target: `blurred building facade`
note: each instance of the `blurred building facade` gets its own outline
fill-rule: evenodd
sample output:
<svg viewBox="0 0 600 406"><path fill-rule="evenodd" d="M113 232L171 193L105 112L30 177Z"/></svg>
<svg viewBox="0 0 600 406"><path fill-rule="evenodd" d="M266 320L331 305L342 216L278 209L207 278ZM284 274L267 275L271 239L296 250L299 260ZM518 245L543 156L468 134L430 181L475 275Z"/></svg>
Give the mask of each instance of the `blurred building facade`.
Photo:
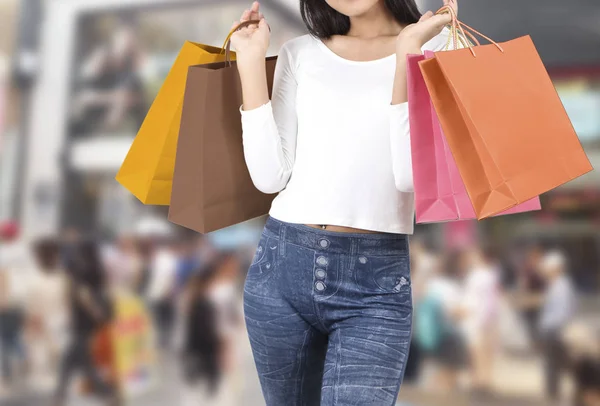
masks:
<svg viewBox="0 0 600 406"><path fill-rule="evenodd" d="M87 231L95 230L108 235L127 231L141 217L151 211L166 212L160 208L144 208L115 183L114 177L148 108L182 45L185 40L220 45L247 2L151 0L105 1L59 1L47 0L37 24L31 21L22 22L29 27L38 26L42 34L38 56L25 44L15 50L17 54L26 52L39 68L31 92L31 104L27 106L29 126L19 129L20 138L4 150L4 165L11 170L2 171L7 178L5 211L19 216L27 236L53 233L68 226ZM287 2L264 1L263 7L273 29L279 34L273 38L270 53L275 54L283 42L304 32L297 11ZM21 162L15 163L19 147L25 147ZM24 94L30 90L17 81L18 89Z"/></svg>
<svg viewBox="0 0 600 406"><path fill-rule="evenodd" d="M148 211L156 211L164 218L164 208L143 207L114 181L114 175L126 153L140 123L180 47L185 39L219 45L241 9L248 6L245 1L127 0L66 0L26 1L2 0L3 30L7 32L0 42L0 62L10 56L19 63L10 65L15 85L0 87L0 97L9 108L5 116L1 150L0 217L19 216L27 235L52 233L69 226L101 232L110 235L126 230ZM600 47L600 34L596 23L600 20L600 7L596 0L579 0L566 3L558 0L522 2L511 0L500 3L487 0L461 5L461 19L499 41L531 34L550 72L584 146L596 168L600 163L600 54L591 51ZM598 287L600 239L596 230L600 222L600 174L595 171L543 196L543 212L475 223L419 227L420 232L440 246L484 238L501 245L528 240L542 240L568 248L581 285ZM306 32L299 17L297 0L265 0L262 5L275 33L269 53L274 54L285 40ZM438 0L419 1L422 10L439 8ZM121 110L107 107L115 103L122 106ZM43 14L35 8L43 5Z"/></svg>
<svg viewBox="0 0 600 406"><path fill-rule="evenodd" d="M0 0L0 7L0 220L10 216L12 207L11 196L13 188L15 160L10 158L14 155L14 147L16 143L16 136L13 131L17 118L18 109L14 108L18 101L17 93L10 84L11 59L13 52L15 39L18 4L17 0Z"/></svg>

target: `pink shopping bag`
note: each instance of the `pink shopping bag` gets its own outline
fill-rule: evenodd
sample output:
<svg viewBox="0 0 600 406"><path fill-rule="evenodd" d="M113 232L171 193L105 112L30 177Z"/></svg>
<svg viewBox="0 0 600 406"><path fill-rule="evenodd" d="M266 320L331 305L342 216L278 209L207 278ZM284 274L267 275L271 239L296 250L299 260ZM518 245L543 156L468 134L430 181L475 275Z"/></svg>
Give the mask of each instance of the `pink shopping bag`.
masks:
<svg viewBox="0 0 600 406"><path fill-rule="evenodd" d="M408 55L407 60L407 75L410 131L412 162L414 183L416 223L426 223L476 219L476 215L455 162L442 131L437 115L432 103L423 77L417 62L433 57L433 52L426 51L424 55ZM539 196L499 214L504 215L540 210L541 206Z"/></svg>

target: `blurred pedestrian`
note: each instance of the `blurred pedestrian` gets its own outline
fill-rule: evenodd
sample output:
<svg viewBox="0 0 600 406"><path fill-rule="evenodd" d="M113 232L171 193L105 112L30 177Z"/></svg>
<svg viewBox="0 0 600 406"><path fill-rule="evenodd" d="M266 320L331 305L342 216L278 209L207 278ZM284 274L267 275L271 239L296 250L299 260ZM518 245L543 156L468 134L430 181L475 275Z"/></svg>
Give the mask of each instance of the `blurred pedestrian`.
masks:
<svg viewBox="0 0 600 406"><path fill-rule="evenodd" d="M550 251L541 259L540 270L546 279L548 288L544 296L539 322L540 335L543 342L543 349L545 365L546 385L546 394L553 399L558 399L560 395L560 383L562 375L566 367L566 349L562 336L575 314L576 300L575 290L567 273L567 264L566 259L560 251Z"/></svg>
<svg viewBox="0 0 600 406"><path fill-rule="evenodd" d="M525 258L517 277L517 286L519 294L523 318L527 326L530 338L535 345L539 344L539 335L538 322L540 313L543 294L546 288L546 281L540 270L540 262L544 254L542 247L537 244L533 244L526 248Z"/></svg>
<svg viewBox="0 0 600 406"><path fill-rule="evenodd" d="M55 396L55 405L64 405L71 380L75 372L82 372L91 386L94 393L102 397L109 405L118 404L116 391L111 386L100 374L92 355L92 345L95 335L99 331L110 321L112 312L110 300L107 296L105 273L103 269L96 244L91 241L74 241L69 243L66 251L65 264L69 281L68 296L70 311L70 342L64 353L59 373L59 380Z"/></svg>
<svg viewBox="0 0 600 406"><path fill-rule="evenodd" d="M30 258L29 252L19 239L19 225L13 221L0 224L0 370L0 393L4 387L16 382L15 377L15 372L25 373L26 364L26 356L23 341L23 333L25 310L25 303L30 280L29 276Z"/></svg>
<svg viewBox="0 0 600 406"><path fill-rule="evenodd" d="M591 357L588 356L578 359L574 366L575 396L573 406L600 406L600 359L597 357Z"/></svg>
<svg viewBox="0 0 600 406"><path fill-rule="evenodd" d="M243 320L241 312L241 296L237 289L240 273L240 264L235 254L231 252L223 252L211 260L208 265L193 275L188 292L188 305L186 329L185 358L186 371L188 378L188 388L185 406L195 404L226 406L234 406L240 402L234 398L238 392L235 387L237 370L236 365L239 360L239 353L237 349L238 339L242 333Z"/></svg>
<svg viewBox="0 0 600 406"><path fill-rule="evenodd" d="M206 237L200 236L197 240L193 238L182 239L179 243L178 248L178 252L175 276L175 284L174 288L176 294L183 291L187 285L189 280L197 270L201 268L202 264L200 250L202 246L202 242L206 240Z"/></svg>
<svg viewBox="0 0 600 406"><path fill-rule="evenodd" d="M464 317L462 321L469 352L472 391L477 394L488 394L492 391L494 359L497 341L500 306L500 272L498 262L490 248L482 249L474 247L463 253L463 266L466 270L463 299Z"/></svg>
<svg viewBox="0 0 600 406"><path fill-rule="evenodd" d="M166 244L159 246L155 243L149 243L144 251L144 268L148 269L149 275L148 284L146 297L151 310L158 339L158 343L161 349L166 350L170 349L172 336L176 318L174 296L175 283L177 263L177 257L173 244Z"/></svg>
<svg viewBox="0 0 600 406"><path fill-rule="evenodd" d="M51 387L55 384L51 379L58 368L59 356L65 342L65 333L68 327L68 306L67 299L68 281L60 259L60 245L56 238L43 238L33 243L33 250L36 264L28 296L27 307L28 335L27 344L31 357L32 364L31 369L33 382L39 388Z"/></svg>
<svg viewBox="0 0 600 406"><path fill-rule="evenodd" d="M437 369L433 381L434 389L442 391L452 391L458 389L460 374L468 364L468 355L463 331L459 326L464 316L463 299L460 277L460 265L461 251L454 251L447 254L443 265L437 268L427 283L422 297L415 311L415 338L424 352Z"/></svg>
<svg viewBox="0 0 600 406"><path fill-rule="evenodd" d="M216 276L217 266L210 266L193 276L187 289L188 305L186 311L186 330L183 357L184 372L188 386L188 391L198 396L199 390L203 397L212 397L217 393L221 376L221 368L219 357L222 351L222 342L218 328L218 318L215 305L208 296L209 289Z"/></svg>
<svg viewBox="0 0 600 406"><path fill-rule="evenodd" d="M223 367L233 375L235 373L236 363L238 359L237 355L237 346L243 325L243 305L241 300L240 285L240 268L241 264L236 253L232 251L224 251L214 260L217 265L216 275L208 290L208 296L217 310L219 334L223 342Z"/></svg>
<svg viewBox="0 0 600 406"><path fill-rule="evenodd" d="M414 315L418 314L418 308L420 304L426 297L426 291L429 281L438 270L439 265L437 256L422 240L412 239L410 245L411 267L412 293L413 305L416 310ZM418 340L411 340L410 348L404 377L404 381L408 383L416 382L419 378L424 358L423 350L419 344Z"/></svg>
<svg viewBox="0 0 600 406"><path fill-rule="evenodd" d="M109 285L112 289L134 291L136 290L140 276L143 272L143 264L140 250L141 250L140 244L133 236L127 235L123 235L118 238L115 247L109 249L105 258L107 276Z"/></svg>
<svg viewBox="0 0 600 406"><path fill-rule="evenodd" d="M573 374L574 391L573 396L573 406L600 406L600 337L595 327L586 321L571 323L562 335L564 344L567 349L569 367Z"/></svg>

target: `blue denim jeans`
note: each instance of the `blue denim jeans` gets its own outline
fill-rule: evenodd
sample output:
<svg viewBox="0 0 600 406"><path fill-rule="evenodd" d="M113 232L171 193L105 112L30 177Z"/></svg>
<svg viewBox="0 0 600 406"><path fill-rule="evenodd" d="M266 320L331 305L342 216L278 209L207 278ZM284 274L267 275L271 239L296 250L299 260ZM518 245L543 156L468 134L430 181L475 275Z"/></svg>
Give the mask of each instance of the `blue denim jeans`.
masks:
<svg viewBox="0 0 600 406"><path fill-rule="evenodd" d="M316 229L304 225L288 224L269 218L247 276L244 291L245 318L255 361L267 406L307 406L394 405L406 366L411 336L412 305L407 236L403 235L381 234L345 234Z"/></svg>

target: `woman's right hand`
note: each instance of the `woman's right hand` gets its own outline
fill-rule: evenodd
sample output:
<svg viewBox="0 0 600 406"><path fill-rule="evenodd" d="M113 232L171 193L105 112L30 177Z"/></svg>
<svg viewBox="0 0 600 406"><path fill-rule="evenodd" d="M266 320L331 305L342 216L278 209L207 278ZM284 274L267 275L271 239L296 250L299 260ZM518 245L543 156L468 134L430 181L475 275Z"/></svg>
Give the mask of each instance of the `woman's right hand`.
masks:
<svg viewBox="0 0 600 406"><path fill-rule="evenodd" d="M397 41L397 53L403 61L408 53L412 53L419 54L423 45L441 32L443 28L452 22L452 17L458 15L458 0L443 0L443 5L447 8L452 8L453 14L448 11L444 13L436 14L430 11L426 12L417 23L411 24L405 27L398 36Z"/></svg>
<svg viewBox="0 0 600 406"><path fill-rule="evenodd" d="M236 52L238 61L241 58L264 60L269 46L270 36L270 31L265 19L259 9L259 4L256 0L250 9L245 10L239 21L234 22L232 26L232 30L236 28L240 23L251 20L259 20L260 24L254 24L236 31L231 37L231 44Z"/></svg>

